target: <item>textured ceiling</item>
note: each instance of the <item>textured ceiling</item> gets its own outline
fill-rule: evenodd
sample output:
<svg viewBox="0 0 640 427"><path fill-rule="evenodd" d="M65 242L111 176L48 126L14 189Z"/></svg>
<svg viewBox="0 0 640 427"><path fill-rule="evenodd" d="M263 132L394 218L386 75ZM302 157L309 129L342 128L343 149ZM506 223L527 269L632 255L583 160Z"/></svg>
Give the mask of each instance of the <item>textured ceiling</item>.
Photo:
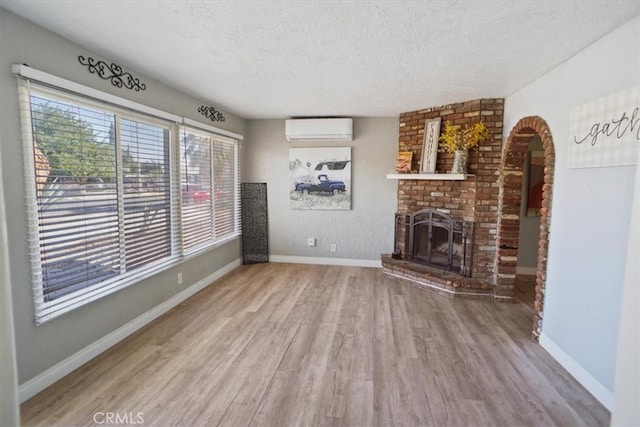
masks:
<svg viewBox="0 0 640 427"><path fill-rule="evenodd" d="M612 30L640 14L640 1L379 1L146 1L0 0L1 6L121 64L127 69L138 71L211 103L217 107L246 118L279 118L297 116L396 116L401 112L484 97L506 97ZM630 42L635 50L639 47L636 40Z"/></svg>

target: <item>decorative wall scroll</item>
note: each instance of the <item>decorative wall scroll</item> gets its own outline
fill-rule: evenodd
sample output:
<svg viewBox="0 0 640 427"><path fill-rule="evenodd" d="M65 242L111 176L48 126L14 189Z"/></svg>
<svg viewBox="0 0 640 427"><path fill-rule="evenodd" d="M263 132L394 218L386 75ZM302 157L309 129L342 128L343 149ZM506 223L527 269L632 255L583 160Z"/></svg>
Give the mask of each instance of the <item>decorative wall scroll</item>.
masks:
<svg viewBox="0 0 640 427"><path fill-rule="evenodd" d="M572 109L570 118L569 167L574 168L599 167L636 164L640 145L640 84L627 89L579 106Z"/></svg>
<svg viewBox="0 0 640 427"><path fill-rule="evenodd" d="M423 149L421 167L421 172L426 173L435 173L438 148L438 141L440 132L441 118L427 120L425 123Z"/></svg>
<svg viewBox="0 0 640 427"><path fill-rule="evenodd" d="M223 114L219 111L212 107L202 105L198 108L198 112L199 112L204 116L212 121L217 121L224 122L225 118Z"/></svg>
<svg viewBox="0 0 640 427"><path fill-rule="evenodd" d="M134 77L128 72L123 72L122 67L114 63L108 64L106 62L99 60L98 61L90 57L78 56L78 59L81 64L87 67L90 73L96 74L101 78L105 80L110 80L113 86L120 88L124 87L131 90L140 91L146 89L146 85L141 83L139 79Z"/></svg>

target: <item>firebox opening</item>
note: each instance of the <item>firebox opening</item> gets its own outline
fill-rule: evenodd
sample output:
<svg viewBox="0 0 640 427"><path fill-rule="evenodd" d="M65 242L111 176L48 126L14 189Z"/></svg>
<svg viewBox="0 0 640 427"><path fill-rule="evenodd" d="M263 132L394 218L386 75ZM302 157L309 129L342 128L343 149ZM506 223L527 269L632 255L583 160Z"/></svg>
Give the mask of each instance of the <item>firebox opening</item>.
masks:
<svg viewBox="0 0 640 427"><path fill-rule="evenodd" d="M404 257L406 261L427 265L442 270L466 276L471 276L471 267L473 235L473 222L454 219L445 213L432 209L426 209L408 215L396 214L397 222L396 239L400 237L397 233L403 233L407 240L405 246L407 252Z"/></svg>

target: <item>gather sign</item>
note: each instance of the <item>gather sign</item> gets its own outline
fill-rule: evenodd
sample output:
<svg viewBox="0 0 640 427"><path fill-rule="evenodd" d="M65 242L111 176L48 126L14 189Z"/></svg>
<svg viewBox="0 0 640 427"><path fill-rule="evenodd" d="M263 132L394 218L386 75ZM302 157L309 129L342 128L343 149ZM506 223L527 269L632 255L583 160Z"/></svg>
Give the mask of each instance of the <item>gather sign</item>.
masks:
<svg viewBox="0 0 640 427"><path fill-rule="evenodd" d="M601 167L608 166L633 165L638 162L638 152L640 145L640 84L624 90L576 107L572 109L570 123L569 167L574 168Z"/></svg>

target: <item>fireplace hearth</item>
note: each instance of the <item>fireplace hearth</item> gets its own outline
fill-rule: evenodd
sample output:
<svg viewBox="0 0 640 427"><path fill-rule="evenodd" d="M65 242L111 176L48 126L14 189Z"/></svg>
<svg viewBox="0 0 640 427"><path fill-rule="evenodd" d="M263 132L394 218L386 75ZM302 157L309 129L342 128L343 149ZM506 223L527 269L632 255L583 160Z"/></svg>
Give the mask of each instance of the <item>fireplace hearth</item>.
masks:
<svg viewBox="0 0 640 427"><path fill-rule="evenodd" d="M424 209L410 214L396 213L396 241L405 237L405 253L403 259L408 262L425 265L433 268L467 277L471 276L471 268L473 244L473 222L456 219L447 214L436 209Z"/></svg>

